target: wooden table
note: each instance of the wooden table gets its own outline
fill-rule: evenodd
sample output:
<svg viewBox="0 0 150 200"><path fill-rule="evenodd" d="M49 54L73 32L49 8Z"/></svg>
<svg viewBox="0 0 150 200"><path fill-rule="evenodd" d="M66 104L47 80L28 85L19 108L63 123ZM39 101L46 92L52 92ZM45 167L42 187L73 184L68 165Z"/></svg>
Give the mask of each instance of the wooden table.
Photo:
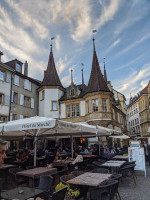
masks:
<svg viewBox="0 0 150 200"><path fill-rule="evenodd" d="M43 193L43 191L39 189L24 187L18 187L10 190L4 191L6 192L1 192L1 197L8 200L16 199L21 200L26 200L30 198L34 198L34 200L36 196L42 193ZM19 191L21 191L22 189L22 193L20 195Z"/></svg>
<svg viewBox="0 0 150 200"><path fill-rule="evenodd" d="M73 163L71 162L73 161L69 160L64 161L66 160L62 161L64 160L59 160L54 162L53 161L53 166L56 167L65 167L69 165L67 164Z"/></svg>
<svg viewBox="0 0 150 200"><path fill-rule="evenodd" d="M87 172L68 181L67 182L67 183L75 185L93 186L99 186L104 184L112 175L113 174L105 174L95 173Z"/></svg>
<svg viewBox="0 0 150 200"><path fill-rule="evenodd" d="M102 164L101 167L110 168L112 174L113 173L118 173L119 169L126 161L119 161L113 160L111 161L112 160L108 161Z"/></svg>
<svg viewBox="0 0 150 200"><path fill-rule="evenodd" d="M30 177L34 179L36 177L37 178L41 176L42 175L49 174L53 174L57 172L57 168L51 168L43 167L40 167L32 169L22 171L17 173L17 175L20 175Z"/></svg>
<svg viewBox="0 0 150 200"><path fill-rule="evenodd" d="M0 170L5 170L11 168L16 167L16 165L10 164L2 164L4 165L0 166Z"/></svg>
<svg viewBox="0 0 150 200"><path fill-rule="evenodd" d="M118 163L124 165L122 164L126 163L126 161L114 160L110 160L106 162L109 163Z"/></svg>
<svg viewBox="0 0 150 200"><path fill-rule="evenodd" d="M93 158L98 156L96 155L82 155L84 159L85 158Z"/></svg>
<svg viewBox="0 0 150 200"><path fill-rule="evenodd" d="M128 156L117 155L112 158L113 159L120 160L124 160L128 161Z"/></svg>

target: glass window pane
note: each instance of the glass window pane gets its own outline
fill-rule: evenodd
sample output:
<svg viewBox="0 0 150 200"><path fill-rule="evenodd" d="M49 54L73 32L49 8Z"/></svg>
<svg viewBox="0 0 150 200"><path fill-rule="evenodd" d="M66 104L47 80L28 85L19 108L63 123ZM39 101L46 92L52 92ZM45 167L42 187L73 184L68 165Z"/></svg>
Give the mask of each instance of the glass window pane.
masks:
<svg viewBox="0 0 150 200"><path fill-rule="evenodd" d="M67 117L70 117L70 105L69 105L67 106L66 107Z"/></svg>
<svg viewBox="0 0 150 200"><path fill-rule="evenodd" d="M4 81L4 77L5 73L2 71L0 71L0 80Z"/></svg>
<svg viewBox="0 0 150 200"><path fill-rule="evenodd" d="M52 110L57 110L57 102L52 102Z"/></svg>

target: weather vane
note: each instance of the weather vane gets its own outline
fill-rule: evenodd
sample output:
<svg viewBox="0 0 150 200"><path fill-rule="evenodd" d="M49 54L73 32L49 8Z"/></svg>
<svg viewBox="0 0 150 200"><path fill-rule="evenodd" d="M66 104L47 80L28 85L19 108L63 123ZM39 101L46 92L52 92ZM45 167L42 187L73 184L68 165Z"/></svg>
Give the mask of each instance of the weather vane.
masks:
<svg viewBox="0 0 150 200"><path fill-rule="evenodd" d="M51 37L51 45L50 45L52 48L52 40L56 39L54 38L56 37Z"/></svg>

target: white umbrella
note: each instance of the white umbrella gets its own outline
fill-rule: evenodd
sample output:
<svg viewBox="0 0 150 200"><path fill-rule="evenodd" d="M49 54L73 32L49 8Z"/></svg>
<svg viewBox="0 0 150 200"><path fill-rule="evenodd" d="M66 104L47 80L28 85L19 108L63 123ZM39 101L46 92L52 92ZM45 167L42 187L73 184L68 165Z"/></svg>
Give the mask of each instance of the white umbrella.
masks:
<svg viewBox="0 0 150 200"><path fill-rule="evenodd" d="M7 136L11 137L16 136L20 136L29 135L35 138L34 158L34 166L36 166L36 153L37 145L36 147L37 142L36 142L38 137L55 136L61 137L62 136L73 136L86 135L90 135L95 136L96 134L96 127L92 127L85 125L58 120L50 118L35 116L36 117L27 118L8 122L0 124L0 132L1 130L3 136Z"/></svg>
<svg viewBox="0 0 150 200"><path fill-rule="evenodd" d="M123 135L113 136L108 136L116 139L129 139L130 137L124 134Z"/></svg>

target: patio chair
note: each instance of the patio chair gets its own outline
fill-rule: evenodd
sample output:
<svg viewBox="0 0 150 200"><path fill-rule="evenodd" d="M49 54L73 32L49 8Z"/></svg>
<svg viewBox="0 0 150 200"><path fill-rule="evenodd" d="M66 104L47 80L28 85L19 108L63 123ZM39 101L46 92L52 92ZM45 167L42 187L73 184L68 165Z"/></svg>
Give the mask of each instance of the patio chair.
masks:
<svg viewBox="0 0 150 200"><path fill-rule="evenodd" d="M83 174L85 172L81 171L72 171L71 174L76 177Z"/></svg>
<svg viewBox="0 0 150 200"><path fill-rule="evenodd" d="M66 187L62 189L61 189L56 192L53 193L52 196L49 197L49 200L64 200L65 199L65 195L67 191L67 187Z"/></svg>
<svg viewBox="0 0 150 200"><path fill-rule="evenodd" d="M68 184L67 181L76 177L72 174L68 174L70 175L64 175L60 177L60 181L64 184Z"/></svg>
<svg viewBox="0 0 150 200"><path fill-rule="evenodd" d="M137 165L133 164L130 164L132 165L128 165L121 168L120 169L119 173L122 174L122 177L127 178L128 177L132 178L134 185L135 187L136 183L135 174L134 167Z"/></svg>
<svg viewBox="0 0 150 200"><path fill-rule="evenodd" d="M19 185L27 183L29 179L26 177L21 176L17 175L17 172L20 172L25 170L21 168L10 168L9 171L10 177L11 175L12 182L15 186L19 186Z"/></svg>
<svg viewBox="0 0 150 200"><path fill-rule="evenodd" d="M67 174L68 172L68 167L66 167L64 168L63 169L58 171L54 174L52 175L54 179L54 181L53 181L55 186L56 185L59 183L60 177Z"/></svg>
<svg viewBox="0 0 150 200"><path fill-rule="evenodd" d="M97 167L99 167L104 163L102 163L98 161L93 161L92 164ZM105 162L106 162L106 161L105 160Z"/></svg>
<svg viewBox="0 0 150 200"><path fill-rule="evenodd" d="M38 196L40 197L47 200L50 194L51 190L52 183L53 181L53 177L49 175L43 175L39 177L41 178L40 179L38 189L44 190L42 191L44 192L40 195Z"/></svg>
<svg viewBox="0 0 150 200"><path fill-rule="evenodd" d="M104 168L96 168L98 169L94 169L93 168L92 173L101 173L108 174L109 172L109 170Z"/></svg>
<svg viewBox="0 0 150 200"><path fill-rule="evenodd" d="M89 194L90 200L113 200L116 195L116 193L118 185L118 181L112 180L110 180L109 183L108 183L105 185L99 187L91 188L89 190Z"/></svg>

